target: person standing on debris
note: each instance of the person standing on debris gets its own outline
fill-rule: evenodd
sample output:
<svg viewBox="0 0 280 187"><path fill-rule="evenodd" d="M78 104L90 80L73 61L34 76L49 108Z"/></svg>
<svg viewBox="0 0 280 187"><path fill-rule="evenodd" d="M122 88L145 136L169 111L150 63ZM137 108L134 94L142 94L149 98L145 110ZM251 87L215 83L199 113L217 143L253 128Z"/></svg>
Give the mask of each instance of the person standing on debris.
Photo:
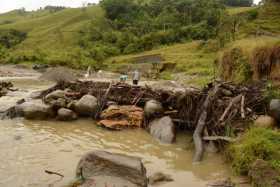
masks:
<svg viewBox="0 0 280 187"><path fill-rule="evenodd" d="M140 72L137 70L135 70L132 75L133 85L138 85L138 83L140 79Z"/></svg>

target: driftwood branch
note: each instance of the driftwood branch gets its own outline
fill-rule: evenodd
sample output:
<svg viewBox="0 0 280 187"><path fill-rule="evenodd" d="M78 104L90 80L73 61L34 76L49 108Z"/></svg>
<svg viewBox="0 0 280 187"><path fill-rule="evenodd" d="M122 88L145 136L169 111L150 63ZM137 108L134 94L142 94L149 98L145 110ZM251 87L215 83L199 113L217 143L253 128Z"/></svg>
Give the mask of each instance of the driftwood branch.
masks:
<svg viewBox="0 0 280 187"><path fill-rule="evenodd" d="M56 175L61 177L64 178L64 175L60 174L60 173L47 170L45 170L45 174L46 173L50 175Z"/></svg>
<svg viewBox="0 0 280 187"><path fill-rule="evenodd" d="M204 135L203 140L210 141L216 141L221 140L229 142L234 142L237 140L235 139L230 137L222 136L205 136Z"/></svg>
<svg viewBox="0 0 280 187"><path fill-rule="evenodd" d="M245 97L246 96L242 95L241 104L241 115L242 119L245 119L245 112L244 108L245 102Z"/></svg>

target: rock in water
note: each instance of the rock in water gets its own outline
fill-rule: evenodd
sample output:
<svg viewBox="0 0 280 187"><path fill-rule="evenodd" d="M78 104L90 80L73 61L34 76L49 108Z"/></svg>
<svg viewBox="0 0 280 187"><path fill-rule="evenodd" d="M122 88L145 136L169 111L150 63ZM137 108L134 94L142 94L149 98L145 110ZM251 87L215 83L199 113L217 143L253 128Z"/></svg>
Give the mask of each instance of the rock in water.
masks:
<svg viewBox="0 0 280 187"><path fill-rule="evenodd" d="M94 96L90 95L84 95L75 105L75 110L78 115L83 116L94 116L98 106L98 101Z"/></svg>
<svg viewBox="0 0 280 187"><path fill-rule="evenodd" d="M32 101L25 102L19 105L17 105L15 110L16 110L18 115L21 116L25 117L27 119L37 119L41 120L50 118L54 116L54 113L51 106L45 104L40 100L30 100Z"/></svg>
<svg viewBox="0 0 280 187"><path fill-rule="evenodd" d="M125 186L132 187L147 187L147 183L146 170L140 158L123 155L119 154L115 154L103 151L93 151L83 156L80 160L76 169L76 177L85 179L85 183L89 183L94 180L96 184L97 183L102 183L100 187L105 185L101 182L107 180L107 185L112 186L121 187ZM83 185L86 186L94 186L92 185ZM119 183L121 185L115 185Z"/></svg>
<svg viewBox="0 0 280 187"><path fill-rule="evenodd" d="M56 100L60 98L65 98L65 93L66 95L65 91L61 90L56 90L50 93L51 94L46 95L45 99L44 99L46 103L50 103L54 100Z"/></svg>
<svg viewBox="0 0 280 187"><path fill-rule="evenodd" d="M267 187L280 187L280 182L279 180L280 172L275 169L267 162L261 159L258 159L253 163L249 172L249 175L251 179L254 186Z"/></svg>
<svg viewBox="0 0 280 187"><path fill-rule="evenodd" d="M269 114L275 119L279 122L280 122L280 99L275 99L271 100L269 108Z"/></svg>
<svg viewBox="0 0 280 187"><path fill-rule="evenodd" d="M163 108L161 103L155 100L151 100L149 101L145 104L144 111L146 117L148 118L161 114L163 112Z"/></svg>
<svg viewBox="0 0 280 187"><path fill-rule="evenodd" d="M57 119L61 121L69 121L76 120L77 118L77 114L71 110L70 109L62 108L58 110L58 114Z"/></svg>
<svg viewBox="0 0 280 187"><path fill-rule="evenodd" d="M156 173L149 177L149 183L150 185L154 185L161 182L169 182L173 181L173 180L170 175L167 175L160 172L159 172L157 173Z"/></svg>
<svg viewBox="0 0 280 187"><path fill-rule="evenodd" d="M126 128L139 128L142 126L143 120L143 109L138 107L129 105L127 106L121 106L113 105L109 107L109 108L102 112L101 116L100 116L102 120L98 123L100 125L110 129L116 130L120 130Z"/></svg>
<svg viewBox="0 0 280 187"><path fill-rule="evenodd" d="M258 127L268 128L272 128L276 126L276 122L275 119L269 116L262 115L258 117L254 123L255 126Z"/></svg>
<svg viewBox="0 0 280 187"><path fill-rule="evenodd" d="M175 127L175 126L172 120L169 116L164 116L166 117L161 117L163 118L153 120L150 124L150 134L154 137L159 140L163 143L172 143L176 140Z"/></svg>

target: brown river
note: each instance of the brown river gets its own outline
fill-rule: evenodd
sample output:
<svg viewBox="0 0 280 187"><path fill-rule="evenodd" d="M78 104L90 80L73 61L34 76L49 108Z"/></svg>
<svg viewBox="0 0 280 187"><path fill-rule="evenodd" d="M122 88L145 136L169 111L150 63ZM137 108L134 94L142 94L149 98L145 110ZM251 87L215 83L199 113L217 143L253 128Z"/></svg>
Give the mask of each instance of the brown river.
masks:
<svg viewBox="0 0 280 187"><path fill-rule="evenodd" d="M192 159L191 134L183 133L178 134L177 140L176 144L170 145L161 144L150 136L146 131L142 130L109 131L96 126L94 121L90 120L80 120L73 122L41 121L29 121L21 119L15 119L13 120L4 120L0 121L0 187L62 187L68 184L74 179L75 168L82 155L89 151L98 149L141 157L147 170L148 176L156 172L162 172L171 175L174 181L169 183L165 183L159 186L166 187L205 187L209 181L226 178L231 176L230 167L224 162L224 158L218 154L206 154L204 161L198 165L192 165ZM17 100L25 97L33 91L39 90L47 87L51 84L49 83L31 79L22 78L13 80L15 87L21 90L11 93L7 96L0 98L0 110L3 110L10 105L14 104ZM59 177L46 174L44 170L49 170L58 172L66 176L60 181L58 181Z"/></svg>

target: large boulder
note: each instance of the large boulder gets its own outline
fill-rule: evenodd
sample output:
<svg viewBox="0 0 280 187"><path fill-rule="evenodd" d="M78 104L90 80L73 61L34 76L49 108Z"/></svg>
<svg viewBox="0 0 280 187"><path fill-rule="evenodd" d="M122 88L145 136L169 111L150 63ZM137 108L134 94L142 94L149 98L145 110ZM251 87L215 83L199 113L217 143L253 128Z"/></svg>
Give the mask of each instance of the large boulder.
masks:
<svg viewBox="0 0 280 187"><path fill-rule="evenodd" d="M165 182L169 182L173 181L172 177L170 175L159 172L156 173L152 175L148 178L150 186L151 185L155 185L159 183Z"/></svg>
<svg viewBox="0 0 280 187"><path fill-rule="evenodd" d="M253 163L249 172L249 177L251 178L253 185L253 186L266 187L280 187L280 179L279 181L280 172L271 166L268 162L261 159L258 159Z"/></svg>
<svg viewBox="0 0 280 187"><path fill-rule="evenodd" d="M58 110L57 115L57 119L61 121L69 121L76 120L77 118L77 114L71 110L70 109L62 108Z"/></svg>
<svg viewBox="0 0 280 187"><path fill-rule="evenodd" d="M280 122L280 99L275 99L271 100L269 108L269 114L275 119L279 122Z"/></svg>
<svg viewBox="0 0 280 187"><path fill-rule="evenodd" d="M32 100L28 101L16 106L15 109L18 115L21 116L25 117L27 119L39 119L41 120L50 118L54 116L54 111L53 111L51 106L49 105L44 104L41 100Z"/></svg>
<svg viewBox="0 0 280 187"><path fill-rule="evenodd" d="M97 110L98 106L98 101L94 96L90 95L84 95L80 100L76 102L75 106L75 110L78 115L85 116L93 116Z"/></svg>
<svg viewBox="0 0 280 187"><path fill-rule="evenodd" d="M107 183L108 186L123 187L123 186L132 187L146 187L148 181L146 175L146 170L140 158L123 155L119 154L115 154L103 151L95 151L88 153L81 158L76 169L76 176L79 178L83 178L85 182L82 186L85 187L89 187L93 186L91 181L95 181L94 182L96 187L104 187L104 183ZM101 184L97 186L96 184Z"/></svg>
<svg viewBox="0 0 280 187"><path fill-rule="evenodd" d="M163 112L163 108L161 103L155 100L151 100L147 102L146 103L144 109L145 116L148 118L161 114Z"/></svg>
<svg viewBox="0 0 280 187"><path fill-rule="evenodd" d="M65 91L61 90L56 90L50 93L51 94L46 95L45 99L45 103L46 101L47 103L52 101L55 100L59 99L60 98L65 98Z"/></svg>
<svg viewBox="0 0 280 187"><path fill-rule="evenodd" d="M150 134L154 137L159 140L163 143L172 143L176 140L175 127L175 126L172 120L169 116L164 116L166 117L161 117L163 118L153 120L150 124Z"/></svg>
<svg viewBox="0 0 280 187"><path fill-rule="evenodd" d="M115 130L120 130L126 128L139 128L142 126L143 120L143 109L132 105L119 106L115 105L111 105L110 107L101 113L100 118L102 119L98 124L107 128Z"/></svg>
<svg viewBox="0 0 280 187"><path fill-rule="evenodd" d="M62 90L56 90L54 91L49 94L44 98L44 102L50 105L56 110L60 109L61 108L65 108L67 105L67 101L66 92Z"/></svg>
<svg viewBox="0 0 280 187"><path fill-rule="evenodd" d="M262 115L260 116L255 120L254 125L257 127L268 128L272 128L276 126L276 122L275 119L269 116Z"/></svg>

